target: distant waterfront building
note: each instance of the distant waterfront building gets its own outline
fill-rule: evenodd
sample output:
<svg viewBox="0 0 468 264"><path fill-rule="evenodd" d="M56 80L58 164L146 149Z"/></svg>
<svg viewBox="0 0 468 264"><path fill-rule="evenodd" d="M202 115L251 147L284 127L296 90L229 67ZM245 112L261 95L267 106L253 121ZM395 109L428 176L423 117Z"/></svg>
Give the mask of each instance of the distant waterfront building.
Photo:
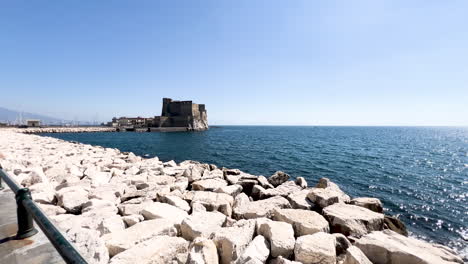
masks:
<svg viewBox="0 0 468 264"><path fill-rule="evenodd" d="M0 127L7 127L8 125L9 124L0 122Z"/></svg>
<svg viewBox="0 0 468 264"><path fill-rule="evenodd" d="M204 104L197 104L190 101L175 101L169 98L163 98L162 115L151 118L137 117L122 117L118 118L114 117L111 122L108 123L108 126L129 130L134 129L148 128L148 130L163 131L169 131L173 130L180 131L184 130L193 131L208 130L207 112Z"/></svg>
<svg viewBox="0 0 468 264"><path fill-rule="evenodd" d="M40 125L41 121L37 119L28 119L30 120L26 120L26 125L29 127L40 127Z"/></svg>

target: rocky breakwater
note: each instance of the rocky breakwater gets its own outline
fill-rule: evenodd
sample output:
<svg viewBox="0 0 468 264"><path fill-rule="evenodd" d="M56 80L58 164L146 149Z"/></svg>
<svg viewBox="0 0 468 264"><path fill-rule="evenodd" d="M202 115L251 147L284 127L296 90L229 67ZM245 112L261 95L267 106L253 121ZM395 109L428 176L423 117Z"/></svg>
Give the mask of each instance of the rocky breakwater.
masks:
<svg viewBox="0 0 468 264"><path fill-rule="evenodd" d="M178 164L174 161L162 162L158 158L144 159L131 153L123 153L118 150L68 142L51 138L0 131L0 165L24 186L31 189L33 198L57 225L90 263L191 263L195 264L208 263L334 263L348 264L363 263L385 264L394 263L464 263L450 248L408 237L403 224L397 219L383 214L382 205L378 199L362 197L353 199L347 195L334 183L325 178L319 179L314 188L307 187L307 183L301 176L292 181L287 173L278 172L269 177L251 175L236 169L219 168L215 165L189 161Z"/></svg>
<svg viewBox="0 0 468 264"><path fill-rule="evenodd" d="M102 132L116 132L116 128L110 127L32 127L28 128L18 128L10 129L11 131L20 133L29 134L52 133L79 133Z"/></svg>

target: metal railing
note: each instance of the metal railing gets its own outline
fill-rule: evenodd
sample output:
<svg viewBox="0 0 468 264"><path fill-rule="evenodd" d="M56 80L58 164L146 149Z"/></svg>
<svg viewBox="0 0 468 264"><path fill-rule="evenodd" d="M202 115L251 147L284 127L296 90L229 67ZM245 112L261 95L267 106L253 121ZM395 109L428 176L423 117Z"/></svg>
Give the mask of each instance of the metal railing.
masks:
<svg viewBox="0 0 468 264"><path fill-rule="evenodd" d="M16 239L22 239L30 237L38 233L37 229L34 229L33 218L66 263L87 264L87 263L77 250L73 246L62 234L32 199L30 190L21 186L5 172L0 167L0 190L5 188L2 185L2 179L9 187L13 191L15 195L17 207L17 214L18 230L16 235Z"/></svg>

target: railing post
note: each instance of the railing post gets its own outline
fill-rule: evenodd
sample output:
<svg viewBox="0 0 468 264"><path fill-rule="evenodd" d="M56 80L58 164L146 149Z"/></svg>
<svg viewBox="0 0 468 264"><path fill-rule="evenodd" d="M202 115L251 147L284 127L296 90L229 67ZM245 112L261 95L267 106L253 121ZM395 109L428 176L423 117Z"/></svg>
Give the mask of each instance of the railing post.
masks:
<svg viewBox="0 0 468 264"><path fill-rule="evenodd" d="M2 184L2 179L0 176L0 190L3 190L4 188ZM1 168L0 167L0 169L1 169Z"/></svg>
<svg viewBox="0 0 468 264"><path fill-rule="evenodd" d="M23 201L28 199L32 199L30 191L28 188L23 188L18 190L16 194L17 212L18 231L15 239L22 239L30 237L39 232L34 228L32 215L28 211L23 205Z"/></svg>

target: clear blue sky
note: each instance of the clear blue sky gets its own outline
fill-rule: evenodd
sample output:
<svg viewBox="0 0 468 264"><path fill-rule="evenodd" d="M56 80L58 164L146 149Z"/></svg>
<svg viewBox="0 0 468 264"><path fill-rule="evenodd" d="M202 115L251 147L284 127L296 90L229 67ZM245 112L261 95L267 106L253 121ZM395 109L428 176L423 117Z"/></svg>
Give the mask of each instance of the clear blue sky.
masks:
<svg viewBox="0 0 468 264"><path fill-rule="evenodd" d="M160 114L162 97L193 100L207 105L210 124L331 125L468 125L468 1L407 1L356 1L251 1L207 1L27 1L0 1L0 106L70 119L89 120L106 120L114 116L152 116Z"/></svg>

